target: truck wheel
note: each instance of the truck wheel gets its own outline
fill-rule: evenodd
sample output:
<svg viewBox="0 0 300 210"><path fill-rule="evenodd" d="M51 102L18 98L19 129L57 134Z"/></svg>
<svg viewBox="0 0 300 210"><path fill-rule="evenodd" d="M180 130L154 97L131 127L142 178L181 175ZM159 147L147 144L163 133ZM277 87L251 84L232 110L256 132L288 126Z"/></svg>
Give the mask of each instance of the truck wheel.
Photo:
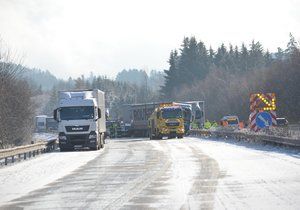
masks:
<svg viewBox="0 0 300 210"><path fill-rule="evenodd" d="M183 135L178 135L177 138L179 139L183 138Z"/></svg>

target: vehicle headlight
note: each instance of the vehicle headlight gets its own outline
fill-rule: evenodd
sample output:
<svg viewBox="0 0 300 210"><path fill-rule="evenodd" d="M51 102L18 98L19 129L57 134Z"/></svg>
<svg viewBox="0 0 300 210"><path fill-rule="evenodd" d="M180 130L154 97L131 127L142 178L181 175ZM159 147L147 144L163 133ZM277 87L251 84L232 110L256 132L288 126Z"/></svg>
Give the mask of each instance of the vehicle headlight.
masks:
<svg viewBox="0 0 300 210"><path fill-rule="evenodd" d="M96 139L97 138L97 134L95 132L91 132L89 135L89 139Z"/></svg>
<svg viewBox="0 0 300 210"><path fill-rule="evenodd" d="M164 127L162 128L162 132L168 132L168 128Z"/></svg>
<svg viewBox="0 0 300 210"><path fill-rule="evenodd" d="M61 135L60 137L59 135L59 140L67 140L67 137L65 135Z"/></svg>

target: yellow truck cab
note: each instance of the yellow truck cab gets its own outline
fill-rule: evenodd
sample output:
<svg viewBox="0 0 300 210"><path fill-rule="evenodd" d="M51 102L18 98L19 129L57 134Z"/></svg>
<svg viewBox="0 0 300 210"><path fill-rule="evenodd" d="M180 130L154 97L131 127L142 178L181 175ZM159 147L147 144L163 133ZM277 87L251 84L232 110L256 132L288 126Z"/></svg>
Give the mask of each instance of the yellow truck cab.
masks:
<svg viewBox="0 0 300 210"><path fill-rule="evenodd" d="M175 106L171 103L163 103L165 104L160 104L154 111L151 115L148 121L150 139L161 139L164 137L173 138L177 137L178 138L183 138L184 132L184 125L183 112L181 107L179 106Z"/></svg>

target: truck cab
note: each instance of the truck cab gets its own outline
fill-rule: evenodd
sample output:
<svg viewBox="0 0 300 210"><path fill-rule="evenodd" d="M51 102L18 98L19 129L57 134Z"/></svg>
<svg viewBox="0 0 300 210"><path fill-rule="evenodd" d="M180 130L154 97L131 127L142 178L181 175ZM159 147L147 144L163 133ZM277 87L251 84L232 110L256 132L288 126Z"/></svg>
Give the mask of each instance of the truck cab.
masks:
<svg viewBox="0 0 300 210"><path fill-rule="evenodd" d="M150 139L161 139L164 137L173 138L177 137L178 138L183 138L183 136L185 132L184 125L183 112L181 107L179 106L174 106L173 104L167 105L169 104L161 104L158 108L157 107L151 115L148 122Z"/></svg>
<svg viewBox="0 0 300 210"><path fill-rule="evenodd" d="M54 110L54 119L58 121L59 142L59 146L61 151L68 151L81 148L85 148L87 147L93 150L98 150L104 146L104 135L106 131L105 118L105 109L104 92L96 89L94 90L68 91L63 91L59 92L59 101L58 106L56 110Z"/></svg>

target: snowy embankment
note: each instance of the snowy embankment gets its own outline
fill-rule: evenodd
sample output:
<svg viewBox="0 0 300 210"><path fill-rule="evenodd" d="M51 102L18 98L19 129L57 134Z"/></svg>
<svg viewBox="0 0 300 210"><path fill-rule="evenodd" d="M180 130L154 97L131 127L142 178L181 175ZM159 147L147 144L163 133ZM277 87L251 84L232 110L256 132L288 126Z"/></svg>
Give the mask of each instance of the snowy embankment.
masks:
<svg viewBox="0 0 300 210"><path fill-rule="evenodd" d="M95 158L103 152L103 150L99 151L88 151L66 152L63 153L57 152L45 154L34 159L27 161L22 162L5 168L0 168L0 206L11 200L21 197L32 191L43 187L48 184L69 174L73 171L84 165L89 161Z"/></svg>

